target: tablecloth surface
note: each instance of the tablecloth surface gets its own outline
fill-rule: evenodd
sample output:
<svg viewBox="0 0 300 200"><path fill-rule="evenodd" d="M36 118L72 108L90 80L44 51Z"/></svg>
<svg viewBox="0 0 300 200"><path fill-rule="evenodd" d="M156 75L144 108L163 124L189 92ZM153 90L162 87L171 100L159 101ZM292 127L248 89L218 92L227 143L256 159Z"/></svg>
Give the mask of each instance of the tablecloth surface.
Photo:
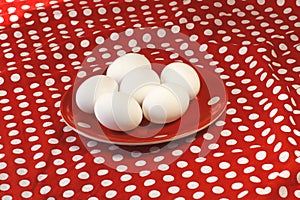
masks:
<svg viewBox="0 0 300 200"><path fill-rule="evenodd" d="M300 1L252 1L221 1L121 0L109 1L105 0L81 1L62 0L42 1L1 0L0 5L0 157L0 195L2 200L15 199L119 199L123 200L154 199L300 199L300 132L299 128L300 78L300 41ZM207 56L223 81L228 95L228 102L226 110L220 118L208 128L193 136L166 144L138 147L126 147L97 142L81 137L63 122L59 108L61 97L72 85L84 59L94 47L113 34L141 27L159 27L180 32L196 40L207 51Z"/></svg>

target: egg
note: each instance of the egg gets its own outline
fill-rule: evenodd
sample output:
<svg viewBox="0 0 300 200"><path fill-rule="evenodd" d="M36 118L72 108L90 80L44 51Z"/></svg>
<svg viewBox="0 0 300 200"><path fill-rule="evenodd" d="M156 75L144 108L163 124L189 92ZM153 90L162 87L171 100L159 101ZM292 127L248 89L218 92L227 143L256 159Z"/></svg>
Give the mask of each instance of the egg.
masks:
<svg viewBox="0 0 300 200"><path fill-rule="evenodd" d="M98 121L104 126L109 129L116 131L129 131L137 127L141 123L143 116L142 110L140 106L136 100L132 97L127 94L120 92L112 92L103 94L97 98L94 108L95 115Z"/></svg>
<svg viewBox="0 0 300 200"><path fill-rule="evenodd" d="M93 113L94 109L94 105L97 98L102 94L109 92L117 91L119 86L118 85L116 81L107 76L103 75L95 75L85 80L78 88L76 92L76 96L75 97L76 103L80 110L87 113Z"/></svg>
<svg viewBox="0 0 300 200"><path fill-rule="evenodd" d="M185 113L188 108L189 104L189 96L187 92L184 88L179 85L172 83L165 83L155 88L148 93L145 98L142 105L143 112L146 119L154 123L160 124L169 123L174 121L178 119Z"/></svg>
<svg viewBox="0 0 300 200"><path fill-rule="evenodd" d="M161 75L161 79L162 83L176 83L180 85L187 90L190 100L194 99L198 94L200 90L200 79L196 71L190 65L183 63L178 62L174 62L174 63L169 64L162 70Z"/></svg>
<svg viewBox="0 0 300 200"><path fill-rule="evenodd" d="M134 97L138 102L140 104L142 103L145 97L149 91L155 87L155 85L159 85L160 83L160 78L159 76L154 70L145 68L137 68L127 73L122 80L120 86L120 91L130 95Z"/></svg>
<svg viewBox="0 0 300 200"><path fill-rule="evenodd" d="M129 72L137 68L142 68L151 69L151 64L149 60L143 55L135 53L128 53L118 58L111 63L107 70L106 75L112 78L118 82L119 83L120 83L124 76Z"/></svg>
<svg viewBox="0 0 300 200"><path fill-rule="evenodd" d="M155 88L160 86L160 84L147 84L147 85L140 87L133 95L133 96L141 106L145 98L148 94L149 93L154 89L155 89Z"/></svg>

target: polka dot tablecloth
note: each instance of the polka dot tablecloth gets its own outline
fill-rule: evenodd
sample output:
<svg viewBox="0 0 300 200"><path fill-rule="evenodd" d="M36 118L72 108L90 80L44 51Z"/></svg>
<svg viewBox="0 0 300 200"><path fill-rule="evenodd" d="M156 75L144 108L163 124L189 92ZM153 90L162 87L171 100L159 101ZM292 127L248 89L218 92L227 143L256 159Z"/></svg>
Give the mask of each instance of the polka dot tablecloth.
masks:
<svg viewBox="0 0 300 200"><path fill-rule="evenodd" d="M90 200L105 199L135 200L144 199L174 199L179 200L204 199L300 199L300 106L300 13L300 1L268 1L260 0L242 1L140 0L96 0L83 1L62 0L40 1L2 0L0 4L0 194L1 200L18 199L86 199ZM198 134L165 144L135 147L121 146L97 142L80 136L64 123L59 109L61 97L71 86L75 79L83 61L93 48L101 44L103 40L119 33L142 27L159 27L184 34L198 43L208 53L205 57L223 81L228 95L227 108L223 115L207 129L200 131Z"/></svg>

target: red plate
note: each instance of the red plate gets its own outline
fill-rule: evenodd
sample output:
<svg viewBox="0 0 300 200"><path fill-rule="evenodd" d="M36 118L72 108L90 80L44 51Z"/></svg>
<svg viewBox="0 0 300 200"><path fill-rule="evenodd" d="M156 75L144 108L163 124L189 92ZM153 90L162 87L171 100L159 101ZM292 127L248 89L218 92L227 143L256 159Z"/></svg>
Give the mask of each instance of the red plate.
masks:
<svg viewBox="0 0 300 200"><path fill-rule="evenodd" d="M163 125L154 124L144 120L138 128L128 132L122 132L112 131L104 127L99 123L94 115L82 112L76 105L75 100L75 93L71 87L64 95L61 100L61 105L60 107L62 116L68 126L81 135L97 141L122 145L146 145L167 142L188 136L206 128L219 118L226 108L227 102L227 97L224 85L218 74L205 68L197 69L198 74L201 78L201 88L199 93L195 99L191 101L188 109L184 115L177 121Z"/></svg>

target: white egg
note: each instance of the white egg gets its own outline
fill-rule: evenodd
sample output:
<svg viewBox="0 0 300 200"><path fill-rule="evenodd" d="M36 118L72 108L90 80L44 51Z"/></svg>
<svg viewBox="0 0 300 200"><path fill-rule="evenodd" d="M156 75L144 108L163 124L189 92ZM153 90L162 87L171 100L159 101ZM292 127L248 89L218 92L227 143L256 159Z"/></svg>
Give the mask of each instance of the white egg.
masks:
<svg viewBox="0 0 300 200"><path fill-rule="evenodd" d="M113 61L113 63L108 67L106 75L112 78L118 82L119 83L120 83L124 76L129 72L137 68L144 68L151 69L151 64L149 60L143 55L135 53L129 53L120 57Z"/></svg>
<svg viewBox="0 0 300 200"><path fill-rule="evenodd" d="M151 69L141 68L137 68L127 73L122 80L120 86L120 91L123 92L132 96L141 104L144 98L147 94L155 85L159 85L160 83L160 79L156 72Z"/></svg>
<svg viewBox="0 0 300 200"><path fill-rule="evenodd" d="M172 83L167 83L161 85L150 91L143 101L142 107L145 118L150 121L154 123L161 124L172 122L178 119L185 113L188 108L189 104L189 96L186 90L179 85Z"/></svg>
<svg viewBox="0 0 300 200"><path fill-rule="evenodd" d="M146 85L141 87L135 92L134 92L133 96L141 106L145 98L148 94L149 93L154 89L155 89L155 88L160 86L160 84L148 84Z"/></svg>
<svg viewBox="0 0 300 200"><path fill-rule="evenodd" d="M124 93L118 92L113 92L109 93L106 93L98 97L96 102L94 108L95 115L98 121L104 126L112 130L119 131L129 131L137 127L141 123L143 116L142 110L140 106L136 100L132 97Z"/></svg>
<svg viewBox="0 0 300 200"><path fill-rule="evenodd" d="M117 91L118 89L118 85L116 81L107 76L103 75L96 75L89 78L82 83L78 88L76 92L76 103L80 110L81 110L87 113L93 113L94 109L94 105L96 100L101 94L109 92Z"/></svg>
<svg viewBox="0 0 300 200"><path fill-rule="evenodd" d="M180 85L184 88L186 89L189 94L190 100L191 100L197 96L199 92L200 88L200 80L198 75L196 71L190 65L183 63L178 62L174 62L174 63L169 64L165 67L161 73L161 79L162 83L176 83Z"/></svg>

